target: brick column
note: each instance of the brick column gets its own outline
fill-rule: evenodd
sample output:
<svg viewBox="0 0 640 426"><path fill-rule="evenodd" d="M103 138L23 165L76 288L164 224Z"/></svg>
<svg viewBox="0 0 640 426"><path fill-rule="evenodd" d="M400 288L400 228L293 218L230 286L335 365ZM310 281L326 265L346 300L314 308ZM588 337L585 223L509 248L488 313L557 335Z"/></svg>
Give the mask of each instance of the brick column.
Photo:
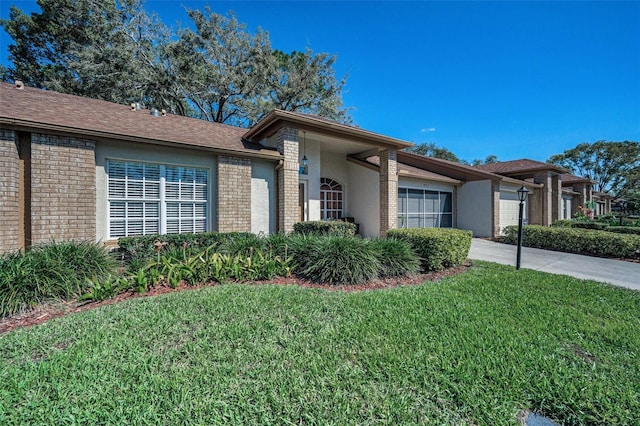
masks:
<svg viewBox="0 0 640 426"><path fill-rule="evenodd" d="M219 155L217 165L218 192L217 211L217 232L231 232L235 231L244 232L251 232L251 160L248 158L225 156Z"/></svg>
<svg viewBox="0 0 640 426"><path fill-rule="evenodd" d="M32 244L44 243L53 240L96 240L96 187L95 142L91 140L42 134L32 134L31 143L31 230Z"/></svg>
<svg viewBox="0 0 640 426"><path fill-rule="evenodd" d="M550 172L539 172L534 175L535 183L543 184L540 194L541 200L541 217L542 219L541 224L545 226L551 225L553 215L552 210L553 202L552 177Z"/></svg>
<svg viewBox="0 0 640 426"><path fill-rule="evenodd" d="M19 225L20 219L19 196L19 157L15 134L12 130L0 129L0 243L0 254L17 250L20 248L19 239Z"/></svg>
<svg viewBox="0 0 640 426"><path fill-rule="evenodd" d="M398 210L398 193L397 152L395 149L381 151L379 155L380 159L380 235L385 236L387 230L397 228Z"/></svg>
<svg viewBox="0 0 640 426"><path fill-rule="evenodd" d="M277 148L280 154L284 156L284 160L282 166L278 171L278 231L288 233L293 230L293 225L298 221L299 183L299 167L298 158L299 152L298 133L297 129L284 127L280 129L277 134Z"/></svg>
<svg viewBox="0 0 640 426"><path fill-rule="evenodd" d="M528 212L528 223L534 225L542 225L543 217L542 198L543 188L536 188L531 192L530 192L527 198Z"/></svg>
<svg viewBox="0 0 640 426"><path fill-rule="evenodd" d="M552 193L551 216L551 223L557 220L562 219L562 190L561 175L555 174L551 176Z"/></svg>

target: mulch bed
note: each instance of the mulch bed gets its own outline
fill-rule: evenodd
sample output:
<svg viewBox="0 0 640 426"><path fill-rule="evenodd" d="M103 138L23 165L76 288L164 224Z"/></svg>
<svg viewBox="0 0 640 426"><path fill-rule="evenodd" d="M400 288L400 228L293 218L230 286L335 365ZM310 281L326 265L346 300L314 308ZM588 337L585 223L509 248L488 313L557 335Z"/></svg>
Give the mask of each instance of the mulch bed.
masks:
<svg viewBox="0 0 640 426"><path fill-rule="evenodd" d="M165 285L158 285L142 293L131 291L122 292L114 298L99 302L55 301L42 304L30 311L20 314L0 319L0 334L14 330L44 323L52 319L104 306L122 302L126 300L144 297L149 297L181 291L188 291L200 288L220 285L214 282L197 285L188 285L181 283L176 289ZM441 271L404 277L372 280L363 284L353 285L342 285L322 284L301 280L294 277L286 278L278 278L264 281L245 283L249 285L276 284L274 285L296 285L301 287L323 289L329 291L338 291L349 292L388 289L403 286L418 285L428 281L435 282L445 277L459 274L465 271L470 267L471 263L466 264Z"/></svg>

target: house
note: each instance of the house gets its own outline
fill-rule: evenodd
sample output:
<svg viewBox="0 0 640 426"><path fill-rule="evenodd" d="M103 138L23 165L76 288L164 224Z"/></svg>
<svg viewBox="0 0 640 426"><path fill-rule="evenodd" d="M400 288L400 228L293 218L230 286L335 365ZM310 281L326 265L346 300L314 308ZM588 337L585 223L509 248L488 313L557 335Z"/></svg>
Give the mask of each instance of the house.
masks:
<svg viewBox="0 0 640 426"><path fill-rule="evenodd" d="M535 224L548 225L557 220L564 219L571 219L579 211L579 207L585 207L591 202L595 203L594 214L599 215L611 213L611 201L612 197L605 193L594 191L593 187L597 182L590 179L570 174L568 170L552 164L526 159L515 160L481 165L475 167L487 171L521 180L542 184L541 192L529 197L529 223Z"/></svg>
<svg viewBox="0 0 640 426"><path fill-rule="evenodd" d="M559 176L566 170L553 167L542 180L464 165L403 152L411 143L315 116L279 110L273 111L250 130L140 108L137 104L123 105L26 87L17 81L16 85L0 82L0 253L52 240L78 239L114 242L121 236L164 233L248 231L256 233L290 232L297 221L347 219L355 221L364 236L384 235L389 228L404 227L455 227L473 230L475 236L485 237L498 236L504 226L517 224L518 204L516 192L523 184L531 191L527 211L529 223L550 223L557 213L544 210L560 204Z"/></svg>

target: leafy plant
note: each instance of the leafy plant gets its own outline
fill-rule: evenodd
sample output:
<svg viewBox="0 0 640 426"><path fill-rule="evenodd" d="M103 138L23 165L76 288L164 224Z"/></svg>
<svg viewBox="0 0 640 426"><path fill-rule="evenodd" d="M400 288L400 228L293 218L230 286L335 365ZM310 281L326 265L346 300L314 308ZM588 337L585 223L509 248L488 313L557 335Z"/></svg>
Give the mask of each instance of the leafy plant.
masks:
<svg viewBox="0 0 640 426"><path fill-rule="evenodd" d="M321 236L355 236L356 225L352 223L341 221L308 221L306 222L299 222L294 224L293 233L298 234Z"/></svg>
<svg viewBox="0 0 640 426"><path fill-rule="evenodd" d="M30 309L37 304L49 299L67 299L81 295L90 288L86 279L93 277L101 278L115 272L115 263L105 247L98 243L69 241L59 242L53 242L36 246L27 252L17 252L0 256L0 313L3 317Z"/></svg>
<svg viewBox="0 0 640 426"><path fill-rule="evenodd" d="M379 275L382 277L391 277L411 275L417 272L420 267L420 260L411 247L408 242L395 239L384 239L380 238L371 240L370 244L376 254L381 266Z"/></svg>
<svg viewBox="0 0 640 426"><path fill-rule="evenodd" d="M352 237L327 236L329 237L317 237L308 241L308 244L303 251L296 256L296 274L303 278L318 282L333 284L358 284L374 278L378 277L381 269L381 263L373 245L368 240Z"/></svg>
<svg viewBox="0 0 640 426"><path fill-rule="evenodd" d="M129 281L125 278L109 274L103 278L94 277L93 279L87 278L85 280L90 290L78 298L79 301L88 300L102 301L113 297L120 293L120 292L129 288Z"/></svg>

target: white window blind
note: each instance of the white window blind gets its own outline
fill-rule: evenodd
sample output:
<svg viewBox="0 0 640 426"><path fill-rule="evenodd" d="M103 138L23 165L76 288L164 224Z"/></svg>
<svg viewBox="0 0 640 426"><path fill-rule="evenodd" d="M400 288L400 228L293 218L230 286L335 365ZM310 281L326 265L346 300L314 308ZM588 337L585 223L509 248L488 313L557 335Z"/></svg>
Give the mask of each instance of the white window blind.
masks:
<svg viewBox="0 0 640 426"><path fill-rule="evenodd" d="M208 171L203 169L155 164L109 160L107 164L109 216L109 238L116 238L125 236L172 233L188 233L203 232L207 230Z"/></svg>

